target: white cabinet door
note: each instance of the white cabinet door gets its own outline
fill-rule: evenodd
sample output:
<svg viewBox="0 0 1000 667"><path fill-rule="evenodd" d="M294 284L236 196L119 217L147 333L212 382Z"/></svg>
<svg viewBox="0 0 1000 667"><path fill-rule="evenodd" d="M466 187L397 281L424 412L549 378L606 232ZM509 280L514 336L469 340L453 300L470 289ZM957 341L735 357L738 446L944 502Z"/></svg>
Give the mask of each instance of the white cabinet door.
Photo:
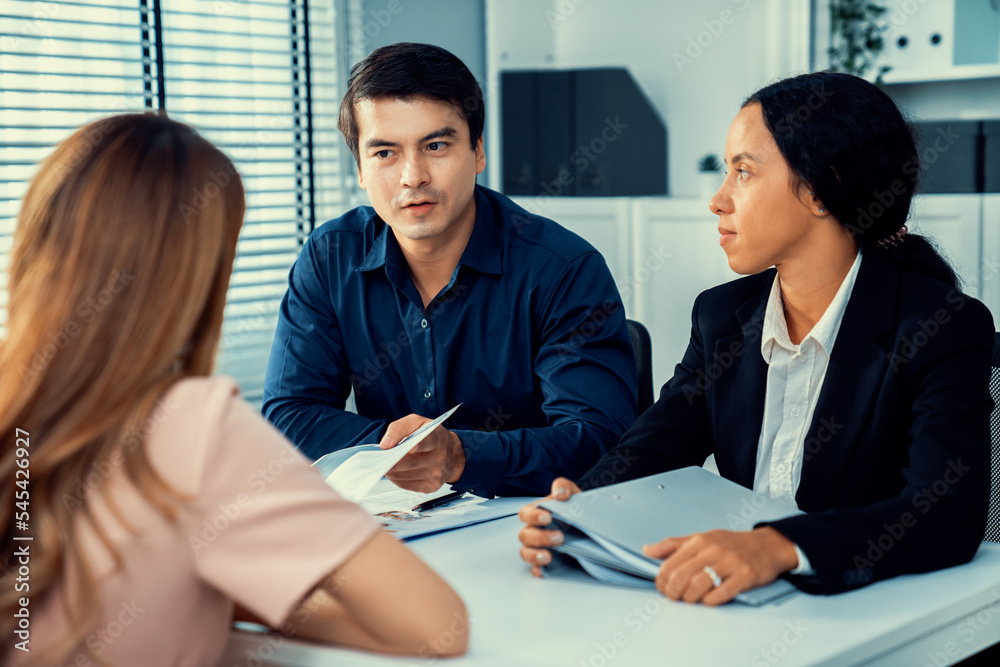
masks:
<svg viewBox="0 0 1000 667"><path fill-rule="evenodd" d="M963 291L976 298L980 298L981 262L981 224L983 196L976 194L955 194L951 195L922 195L915 197L911 219L908 223L909 229L932 239L945 257L949 260L961 279Z"/></svg>
<svg viewBox="0 0 1000 667"><path fill-rule="evenodd" d="M692 199L650 199L634 199L633 211L634 265L632 283L628 286L633 294L635 305L633 318L643 323L650 331L652 342L653 379L655 391L673 375L674 366L680 361L690 336L692 306L697 295L706 289L738 277L730 268L718 239L718 216L712 214L704 201Z"/></svg>
<svg viewBox="0 0 1000 667"><path fill-rule="evenodd" d="M981 275L982 273L981 299L991 309L995 325L1000 331L1000 194L983 194L982 222Z"/></svg>
<svg viewBox="0 0 1000 667"><path fill-rule="evenodd" d="M581 198L569 197L561 198L540 196L514 198L515 202L530 212L551 219L582 237L594 246L603 256L622 294L626 313L631 317L633 306L621 287L629 282L631 271L631 226L629 222L631 198Z"/></svg>

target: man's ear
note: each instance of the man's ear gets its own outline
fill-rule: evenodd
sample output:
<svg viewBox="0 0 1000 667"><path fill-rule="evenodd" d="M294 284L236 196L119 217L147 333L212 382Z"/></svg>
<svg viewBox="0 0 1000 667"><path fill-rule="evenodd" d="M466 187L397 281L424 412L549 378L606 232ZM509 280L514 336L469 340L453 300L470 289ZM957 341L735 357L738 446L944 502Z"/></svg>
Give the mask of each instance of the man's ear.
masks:
<svg viewBox="0 0 1000 667"><path fill-rule="evenodd" d="M476 175L480 174L485 168L486 164L483 143L483 138L481 135L478 139L474 150L476 158Z"/></svg>
<svg viewBox="0 0 1000 667"><path fill-rule="evenodd" d="M357 164L357 175L359 187L364 190L366 190L366 185L365 187L363 175L360 164Z"/></svg>

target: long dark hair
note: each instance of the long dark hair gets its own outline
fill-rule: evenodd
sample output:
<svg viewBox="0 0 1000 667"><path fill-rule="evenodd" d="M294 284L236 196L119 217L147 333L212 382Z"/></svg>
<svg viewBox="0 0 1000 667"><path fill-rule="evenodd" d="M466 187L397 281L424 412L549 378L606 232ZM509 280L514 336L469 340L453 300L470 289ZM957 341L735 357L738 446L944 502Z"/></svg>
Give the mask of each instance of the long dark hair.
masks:
<svg viewBox="0 0 1000 667"><path fill-rule="evenodd" d="M789 78L764 87L748 97L742 105L760 104L766 125L773 135L779 149L798 179L805 183L823 205L855 238L863 250L886 254L902 270L925 274L957 287L959 280L953 269L927 238L903 231L920 175L920 163L912 128L891 98L878 87L856 76L841 73L819 72Z"/></svg>

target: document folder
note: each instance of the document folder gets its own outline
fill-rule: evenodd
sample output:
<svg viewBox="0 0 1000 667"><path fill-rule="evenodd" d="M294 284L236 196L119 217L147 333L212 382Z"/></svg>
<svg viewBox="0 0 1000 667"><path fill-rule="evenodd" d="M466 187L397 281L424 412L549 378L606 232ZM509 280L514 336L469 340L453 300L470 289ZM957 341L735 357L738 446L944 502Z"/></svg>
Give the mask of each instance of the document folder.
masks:
<svg viewBox="0 0 1000 667"><path fill-rule="evenodd" d="M538 505L553 514L556 526L564 529L566 541L552 550L575 558L592 576L606 582L622 585L649 585L659 570L661 561L645 556L641 547L664 539L719 529L740 531L752 529L755 524L801 514L800 510L772 499L698 467L689 467L677 470L591 490L573 496L567 501L546 500ZM798 591L789 581L780 579L772 584L740 594L735 601L756 606L776 601Z"/></svg>

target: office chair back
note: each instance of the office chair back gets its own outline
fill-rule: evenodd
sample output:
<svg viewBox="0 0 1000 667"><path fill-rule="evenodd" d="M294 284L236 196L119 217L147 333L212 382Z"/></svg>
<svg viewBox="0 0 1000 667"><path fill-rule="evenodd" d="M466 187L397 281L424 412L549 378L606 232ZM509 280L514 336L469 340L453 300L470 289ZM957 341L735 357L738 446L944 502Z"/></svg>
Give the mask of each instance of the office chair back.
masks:
<svg viewBox="0 0 1000 667"><path fill-rule="evenodd" d="M991 434L991 492L988 522L984 539L985 541L1000 542L1000 332L996 332L992 358L989 389L994 402L994 407L990 418Z"/></svg>
<svg viewBox="0 0 1000 667"><path fill-rule="evenodd" d="M653 404L653 388L651 350L651 338L646 328L639 322L632 320L627 320L628 327L635 355L638 375L638 410L640 415Z"/></svg>

